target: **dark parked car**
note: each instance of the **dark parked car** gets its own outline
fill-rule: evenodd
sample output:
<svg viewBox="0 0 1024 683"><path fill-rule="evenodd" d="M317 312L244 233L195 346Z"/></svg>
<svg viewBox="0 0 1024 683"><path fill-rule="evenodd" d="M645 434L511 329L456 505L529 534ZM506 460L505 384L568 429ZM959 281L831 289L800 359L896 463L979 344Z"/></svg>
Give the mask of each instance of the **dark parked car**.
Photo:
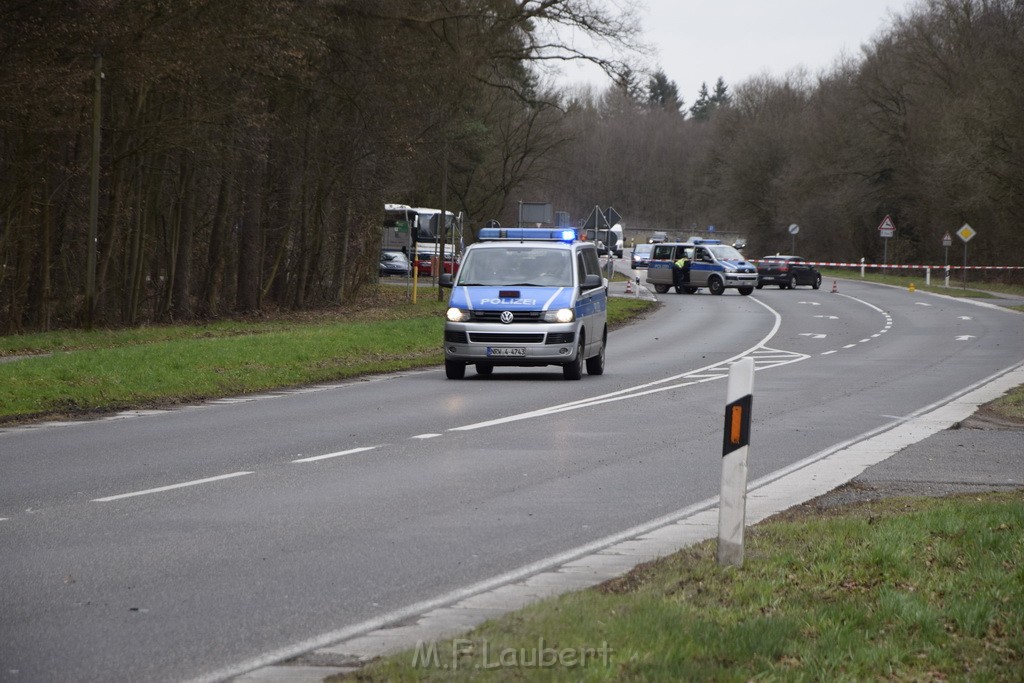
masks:
<svg viewBox="0 0 1024 683"><path fill-rule="evenodd" d="M638 244L632 249L631 258L631 268L635 269L648 267L651 254L653 250L653 244L643 244Z"/></svg>
<svg viewBox="0 0 1024 683"><path fill-rule="evenodd" d="M406 276L410 275L410 263L406 255L402 251L385 249L381 251L379 269L379 276L397 275Z"/></svg>
<svg viewBox="0 0 1024 683"><path fill-rule="evenodd" d="M758 279L756 287L760 289L766 285L778 285L780 289L792 289L800 285L807 285L819 290L822 280L822 276L814 266L801 257L792 255L777 255L766 256L757 263Z"/></svg>

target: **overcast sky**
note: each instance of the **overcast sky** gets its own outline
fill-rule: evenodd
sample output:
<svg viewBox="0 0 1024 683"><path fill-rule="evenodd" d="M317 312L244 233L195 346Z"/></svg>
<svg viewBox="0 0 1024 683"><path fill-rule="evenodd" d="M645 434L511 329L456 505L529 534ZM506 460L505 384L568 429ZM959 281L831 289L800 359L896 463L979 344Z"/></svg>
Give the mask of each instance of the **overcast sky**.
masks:
<svg viewBox="0 0 1024 683"><path fill-rule="evenodd" d="M781 77L801 65L813 75L830 68L840 56L861 57L861 47L892 24L891 15L905 16L917 0L640 0L643 4L639 12L646 39L658 52L650 59L676 84L687 106L693 104L702 81L711 88L718 77L723 77L730 89L749 78L765 73ZM598 70L567 67L559 82L587 82L604 89L609 82Z"/></svg>

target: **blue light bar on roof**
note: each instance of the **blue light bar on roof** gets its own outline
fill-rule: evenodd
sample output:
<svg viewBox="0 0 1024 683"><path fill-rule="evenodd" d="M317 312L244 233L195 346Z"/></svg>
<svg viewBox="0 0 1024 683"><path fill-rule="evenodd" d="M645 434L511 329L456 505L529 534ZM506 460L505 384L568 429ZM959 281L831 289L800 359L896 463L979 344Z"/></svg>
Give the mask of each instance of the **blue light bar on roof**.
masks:
<svg viewBox="0 0 1024 683"><path fill-rule="evenodd" d="M480 228L477 238L481 241L516 240L518 241L529 240L557 241L570 243L576 240L578 236L574 230L561 228Z"/></svg>
<svg viewBox="0 0 1024 683"><path fill-rule="evenodd" d="M699 244L722 244L721 240L713 239L695 239L692 243L696 245Z"/></svg>

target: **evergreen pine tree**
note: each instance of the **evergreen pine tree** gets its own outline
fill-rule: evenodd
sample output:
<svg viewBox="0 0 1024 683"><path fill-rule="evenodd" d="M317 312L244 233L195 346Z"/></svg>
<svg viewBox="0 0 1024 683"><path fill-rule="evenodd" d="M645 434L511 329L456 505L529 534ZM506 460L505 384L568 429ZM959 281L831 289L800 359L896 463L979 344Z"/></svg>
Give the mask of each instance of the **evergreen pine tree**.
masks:
<svg viewBox="0 0 1024 683"><path fill-rule="evenodd" d="M712 106L708 89L706 82L703 82L699 91L697 100L690 109L691 116L698 120L707 120L710 116Z"/></svg>
<svg viewBox="0 0 1024 683"><path fill-rule="evenodd" d="M728 88L725 83L723 78L719 76L716 82L713 93L711 96L710 101L714 108L730 106L731 102L731 96L728 92Z"/></svg>
<svg viewBox="0 0 1024 683"><path fill-rule="evenodd" d="M675 82L668 79L667 75L660 68L650 78L648 86L648 103L653 108L660 108L677 113L682 113L684 105L683 101L679 96L678 88Z"/></svg>

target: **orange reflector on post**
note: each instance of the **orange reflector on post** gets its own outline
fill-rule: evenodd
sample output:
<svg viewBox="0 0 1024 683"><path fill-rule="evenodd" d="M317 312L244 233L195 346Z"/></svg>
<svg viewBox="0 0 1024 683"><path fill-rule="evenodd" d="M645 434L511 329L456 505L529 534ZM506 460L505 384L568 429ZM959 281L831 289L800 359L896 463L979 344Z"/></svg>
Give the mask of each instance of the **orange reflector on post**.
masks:
<svg viewBox="0 0 1024 683"><path fill-rule="evenodd" d="M723 446L723 457L740 448L749 445L752 401L752 395L746 395L726 406Z"/></svg>
<svg viewBox="0 0 1024 683"><path fill-rule="evenodd" d="M743 407L740 405L735 405L731 407L729 440L731 444L738 445L741 443L742 431Z"/></svg>

